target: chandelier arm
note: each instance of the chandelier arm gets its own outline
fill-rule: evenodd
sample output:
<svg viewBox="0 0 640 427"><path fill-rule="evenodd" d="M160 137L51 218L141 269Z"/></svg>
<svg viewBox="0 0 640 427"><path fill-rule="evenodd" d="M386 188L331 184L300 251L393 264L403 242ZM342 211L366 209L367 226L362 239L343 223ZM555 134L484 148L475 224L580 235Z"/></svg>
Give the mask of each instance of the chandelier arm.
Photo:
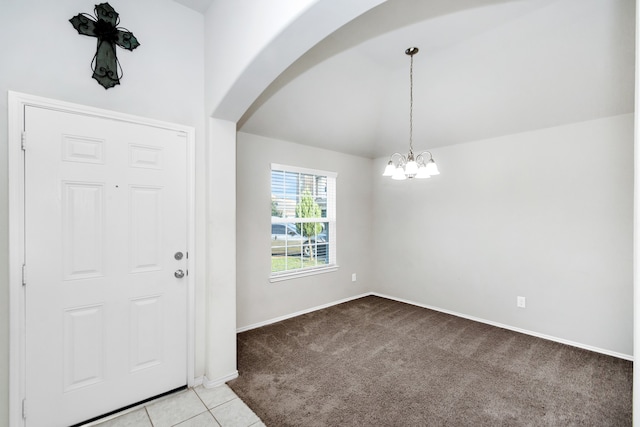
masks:
<svg viewBox="0 0 640 427"><path fill-rule="evenodd" d="M407 157L399 152L394 152L390 157L390 161L392 161L395 165L396 163L396 167L403 167L407 162Z"/></svg>
<svg viewBox="0 0 640 427"><path fill-rule="evenodd" d="M433 160L433 157L431 152L429 151L424 151L422 152L416 156L416 161L419 157L420 158L424 159L424 155L427 154L429 155L429 160Z"/></svg>

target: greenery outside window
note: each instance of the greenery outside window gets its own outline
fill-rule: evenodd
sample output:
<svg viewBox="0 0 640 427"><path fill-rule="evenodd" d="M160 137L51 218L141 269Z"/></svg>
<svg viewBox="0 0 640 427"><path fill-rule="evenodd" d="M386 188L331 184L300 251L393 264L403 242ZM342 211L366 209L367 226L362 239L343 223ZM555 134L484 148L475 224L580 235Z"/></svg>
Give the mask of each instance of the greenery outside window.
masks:
<svg viewBox="0 0 640 427"><path fill-rule="evenodd" d="M336 187L336 173L276 164L271 164L271 281L292 277L329 271L336 269L336 226L335 209Z"/></svg>

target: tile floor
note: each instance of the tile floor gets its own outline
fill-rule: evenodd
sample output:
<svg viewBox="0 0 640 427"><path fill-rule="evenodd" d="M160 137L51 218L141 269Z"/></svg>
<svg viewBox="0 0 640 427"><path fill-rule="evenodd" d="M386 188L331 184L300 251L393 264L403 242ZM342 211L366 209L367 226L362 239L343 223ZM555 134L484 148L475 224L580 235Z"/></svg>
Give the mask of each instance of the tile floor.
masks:
<svg viewBox="0 0 640 427"><path fill-rule="evenodd" d="M85 425L82 427L171 427L175 426L184 427L266 427L257 416L226 384L219 387L208 389L200 386L163 397L140 406Z"/></svg>

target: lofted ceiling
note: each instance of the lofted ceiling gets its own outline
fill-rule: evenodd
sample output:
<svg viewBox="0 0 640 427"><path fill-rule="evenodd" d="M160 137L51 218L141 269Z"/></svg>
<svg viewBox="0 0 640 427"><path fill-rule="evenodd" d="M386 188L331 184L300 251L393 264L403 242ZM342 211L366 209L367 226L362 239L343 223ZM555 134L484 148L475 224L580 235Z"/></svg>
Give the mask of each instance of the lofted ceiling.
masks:
<svg viewBox="0 0 640 427"><path fill-rule="evenodd" d="M373 158L407 151L409 118L409 57L403 52L410 45L421 49L414 59L414 145L416 149L426 149L632 112L634 107L634 68L635 8L633 0L390 0L348 24L309 51L279 77L255 102L237 125L241 131Z"/></svg>
<svg viewBox="0 0 640 427"><path fill-rule="evenodd" d="M284 72L262 93L237 124L240 131L372 158L387 156L395 151L406 152L408 147L409 109L409 57L403 53L407 47L416 46L421 50L414 58L414 147L419 150L478 140L632 112L634 107L635 0L389 0L340 29L315 46ZM175 0L196 8L210 0Z"/></svg>

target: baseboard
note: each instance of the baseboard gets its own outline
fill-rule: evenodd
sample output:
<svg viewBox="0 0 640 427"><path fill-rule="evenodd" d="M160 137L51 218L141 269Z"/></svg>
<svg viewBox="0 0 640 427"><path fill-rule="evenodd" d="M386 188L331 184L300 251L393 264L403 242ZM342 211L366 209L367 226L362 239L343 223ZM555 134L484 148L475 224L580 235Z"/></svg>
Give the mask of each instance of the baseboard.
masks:
<svg viewBox="0 0 640 427"><path fill-rule="evenodd" d="M238 372L237 370L227 375L212 379L207 378L206 376L202 377L202 384L204 388L214 388L222 385L229 381L234 379L238 377Z"/></svg>
<svg viewBox="0 0 640 427"><path fill-rule="evenodd" d="M346 302L372 295L372 293L366 293L354 296L343 299L318 306L310 308L275 318L238 328L236 332L239 333L254 329L271 324L284 320L295 317L315 311L326 308Z"/></svg>
<svg viewBox="0 0 640 427"><path fill-rule="evenodd" d="M633 361L634 357L630 355L612 351L584 344L552 336L508 325L476 317L449 310L396 297L376 292L369 292L329 303L307 309L243 327L237 329L237 333L246 331L264 326L322 309L367 296L376 296L408 304L440 312L501 328L563 344L602 354L626 360ZM204 385L208 388L210 386Z"/></svg>
<svg viewBox="0 0 640 427"><path fill-rule="evenodd" d="M635 360L633 356L604 349L560 338L523 329L480 318L424 304L375 292L372 292L367 295L372 295L432 310L448 314L497 327L532 336L552 341L587 350L622 359L631 361Z"/></svg>
<svg viewBox="0 0 640 427"><path fill-rule="evenodd" d="M205 377L202 376L194 378L193 385L192 387L196 387L203 384L204 378Z"/></svg>

